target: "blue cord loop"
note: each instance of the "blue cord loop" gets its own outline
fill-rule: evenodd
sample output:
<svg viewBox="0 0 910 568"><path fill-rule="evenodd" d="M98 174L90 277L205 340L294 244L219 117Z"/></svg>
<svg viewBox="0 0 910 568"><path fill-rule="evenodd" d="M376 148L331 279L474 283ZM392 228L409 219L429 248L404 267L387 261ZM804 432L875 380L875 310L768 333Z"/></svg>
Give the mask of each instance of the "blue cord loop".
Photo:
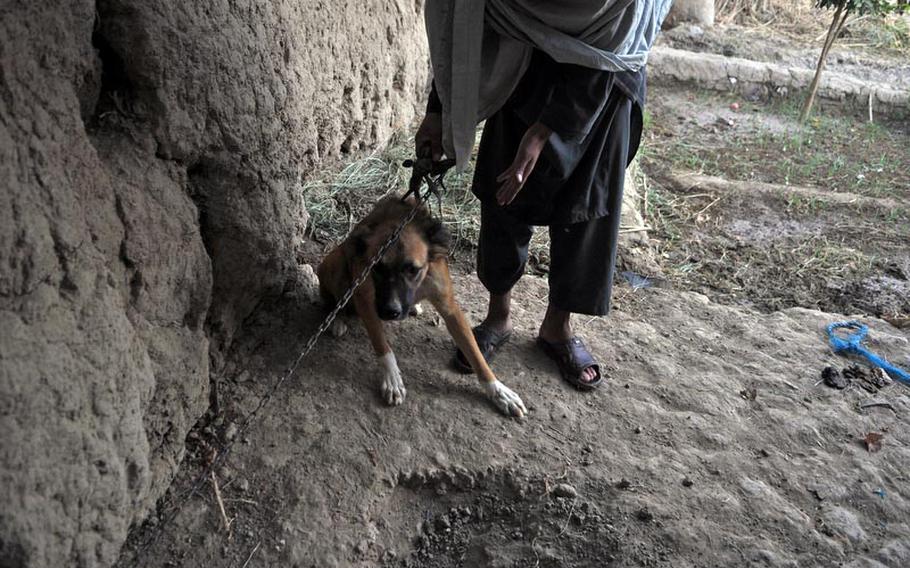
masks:
<svg viewBox="0 0 910 568"><path fill-rule="evenodd" d="M873 365L883 369L894 378L904 382L910 384L910 374L902 369L895 366L866 349L861 343L868 336L868 326L855 321L834 322L827 326L827 331L831 348L836 353L844 352L861 356L868 360ZM856 332L842 337L837 333L836 329L852 329Z"/></svg>

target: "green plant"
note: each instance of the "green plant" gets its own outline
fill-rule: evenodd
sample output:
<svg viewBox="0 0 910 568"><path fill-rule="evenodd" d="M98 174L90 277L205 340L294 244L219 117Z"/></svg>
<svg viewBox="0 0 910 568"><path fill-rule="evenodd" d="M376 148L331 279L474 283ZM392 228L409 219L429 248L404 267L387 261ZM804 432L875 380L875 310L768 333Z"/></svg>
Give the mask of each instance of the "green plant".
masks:
<svg viewBox="0 0 910 568"><path fill-rule="evenodd" d="M864 14L883 15L893 12L903 12L910 4L910 0L816 0L816 7L822 9L834 9L834 14L825 39L817 65L815 74L810 86L809 91L800 116L800 122L804 122L810 114L829 52L835 41L843 29L849 14L866 15Z"/></svg>

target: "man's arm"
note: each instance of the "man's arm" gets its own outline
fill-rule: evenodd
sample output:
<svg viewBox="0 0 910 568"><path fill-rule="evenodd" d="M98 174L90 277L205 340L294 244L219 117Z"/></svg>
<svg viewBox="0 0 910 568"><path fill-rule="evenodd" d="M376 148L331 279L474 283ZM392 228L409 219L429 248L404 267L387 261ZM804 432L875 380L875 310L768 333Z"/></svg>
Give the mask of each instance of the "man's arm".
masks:
<svg viewBox="0 0 910 568"><path fill-rule="evenodd" d="M429 94L425 116L415 136L415 155L419 157L422 147L430 145L432 160L437 161L441 160L443 155L442 138L442 105L435 86L435 81L431 87L430 96Z"/></svg>

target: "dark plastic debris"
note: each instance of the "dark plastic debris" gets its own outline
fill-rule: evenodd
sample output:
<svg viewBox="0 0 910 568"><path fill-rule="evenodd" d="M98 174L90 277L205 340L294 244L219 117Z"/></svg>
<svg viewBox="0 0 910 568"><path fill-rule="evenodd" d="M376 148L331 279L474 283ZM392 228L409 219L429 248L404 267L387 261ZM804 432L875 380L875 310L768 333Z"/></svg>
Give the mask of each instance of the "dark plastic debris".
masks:
<svg viewBox="0 0 910 568"><path fill-rule="evenodd" d="M849 383L849 379L841 374L841 373L837 368L830 366L824 368L821 375L824 382L827 386L838 389L843 389L847 387Z"/></svg>

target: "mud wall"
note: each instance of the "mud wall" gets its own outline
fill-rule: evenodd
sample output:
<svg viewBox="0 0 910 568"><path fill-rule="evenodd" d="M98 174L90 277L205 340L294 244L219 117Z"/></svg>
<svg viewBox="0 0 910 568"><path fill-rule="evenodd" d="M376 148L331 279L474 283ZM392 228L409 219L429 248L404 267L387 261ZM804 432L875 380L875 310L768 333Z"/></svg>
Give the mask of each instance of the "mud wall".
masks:
<svg viewBox="0 0 910 568"><path fill-rule="evenodd" d="M0 10L0 352L0 566L103 566L113 562L130 524L142 518L167 487L182 457L186 432L206 409L210 376L243 321L263 298L295 285L296 255L307 219L299 190L308 173L322 161L383 144L392 131L409 123L427 81L421 2L219 1L214 2L87 0L51 3L12 0Z"/></svg>

